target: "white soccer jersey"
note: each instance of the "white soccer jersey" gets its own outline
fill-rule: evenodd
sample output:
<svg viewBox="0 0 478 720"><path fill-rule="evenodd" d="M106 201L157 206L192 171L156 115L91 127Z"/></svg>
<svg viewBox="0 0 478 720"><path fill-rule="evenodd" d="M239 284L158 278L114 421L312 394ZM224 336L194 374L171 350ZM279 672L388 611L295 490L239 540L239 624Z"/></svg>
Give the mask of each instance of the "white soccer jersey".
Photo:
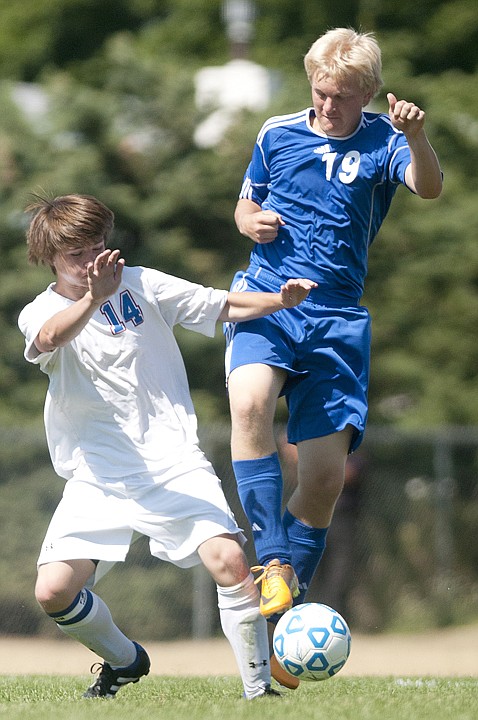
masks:
<svg viewBox="0 0 478 720"><path fill-rule="evenodd" d="M101 306L74 340L50 353L39 353L33 342L45 321L73 303L49 287L21 311L18 324L26 339L25 359L38 365L50 378L45 405L45 425L48 444L54 468L59 475L68 479L82 460L97 476L116 478L148 471L159 472L172 465L185 449L197 445L197 424L183 360L172 329L176 323L212 338L218 317L227 300L227 291L204 287L154 270L141 267L125 267L119 290Z"/></svg>

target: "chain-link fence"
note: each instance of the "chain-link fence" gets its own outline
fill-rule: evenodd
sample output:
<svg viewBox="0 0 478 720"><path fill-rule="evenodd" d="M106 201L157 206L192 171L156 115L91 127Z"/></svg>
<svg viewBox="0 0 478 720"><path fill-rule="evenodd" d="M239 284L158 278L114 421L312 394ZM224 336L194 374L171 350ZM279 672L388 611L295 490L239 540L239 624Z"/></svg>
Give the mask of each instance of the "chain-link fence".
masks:
<svg viewBox="0 0 478 720"><path fill-rule="evenodd" d="M369 427L362 447L348 460L348 483L336 511L323 561L309 591L309 598L328 603L345 615L353 629L368 632L430 628L478 620L478 428L448 428L407 433L388 428ZM57 634L54 624L40 612L33 597L36 558L46 526L64 487L51 468L41 428L2 428L4 442L0 452L0 506L2 510L1 541L0 633ZM204 637L220 633L214 586L202 568L184 571L150 557L146 541L140 540L132 547L126 563L119 565L97 586L124 632L155 641L191 636ZM250 539L250 533L237 496L229 453L229 429L227 425L202 427L201 444L214 465L238 521ZM284 500L292 492L295 481L294 450L284 442L284 428L276 427L284 474ZM251 564L256 561L251 540L246 547Z"/></svg>
<svg viewBox="0 0 478 720"><path fill-rule="evenodd" d="M417 432L400 432L391 428L369 427L361 448L348 459L346 486L337 506L323 560L309 591L309 599L326 602L345 614L352 627L368 632L416 627L436 627L478 619L478 428L447 428ZM237 498L228 449L228 428L209 428L203 435L202 441L223 481L225 491L239 521L247 524ZM277 436L284 477L284 501L293 489L295 480L294 456L284 439L284 428L277 427ZM247 552L253 553L250 541Z"/></svg>

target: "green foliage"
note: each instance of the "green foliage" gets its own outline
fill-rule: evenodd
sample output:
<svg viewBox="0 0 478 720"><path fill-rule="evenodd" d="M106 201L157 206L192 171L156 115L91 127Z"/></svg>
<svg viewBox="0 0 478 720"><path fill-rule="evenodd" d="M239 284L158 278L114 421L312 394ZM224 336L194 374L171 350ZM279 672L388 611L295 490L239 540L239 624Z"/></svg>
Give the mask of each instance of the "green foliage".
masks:
<svg viewBox="0 0 478 720"><path fill-rule="evenodd" d="M0 417L12 413L40 415L44 380L24 364L15 320L21 307L52 279L47 270L27 268L23 246L27 218L22 212L34 191L94 193L113 208L116 216L115 241L130 264L145 264L216 287L228 287L234 270L246 264L250 243L239 235L232 220L235 200L256 134L266 113L241 113L220 144L208 151L194 144L194 129L203 116L194 106L194 74L203 64L219 65L228 59L229 48L219 1L200 0L175 2L144 1L96 4L89 0L52 0L32 9L29 4L0 2L0 46L5 54L3 77L38 79L44 105L27 111L18 102L19 86L6 80L0 88L3 112L0 121L0 195L4 207L0 222L0 253L3 271L0 322L3 341ZM303 1L296 3L259 1L249 57L277 72L277 89L267 114L294 111L311 101L301 61L306 48L326 27L339 24L362 25L377 32L383 48L385 88L376 105L386 110L384 95L387 90L416 99L428 112L428 129L445 171L445 189L440 200L427 203L399 190L389 216L370 253L370 269L365 298L374 318L371 400L371 420L409 425L478 422L475 384L476 352L472 337L477 314L476 191L477 106L475 87L476 43L470 42L475 27L465 2L394 3L337 3ZM200 418L228 415L222 376L223 343L219 329L214 342L179 333ZM449 17L467 33L451 33L442 18ZM20 33L23 41L12 43Z"/></svg>
<svg viewBox="0 0 478 720"><path fill-rule="evenodd" d="M15 78L23 80L31 80L37 77L45 66L63 67L96 53L108 36L125 28L137 29L152 16L160 16L166 4L161 0L103 0L99 3L95 0L45 0L41 3L32 4L29 0L0 0L0 77Z"/></svg>
<svg viewBox="0 0 478 720"><path fill-rule="evenodd" d="M385 86L375 105L385 112L387 90L420 103L427 112L427 131L441 161L446 182L440 199L426 203L400 187L386 222L372 247L364 301L371 310L374 327L370 397L370 422L414 430L425 426L478 425L477 344L478 297L477 190L478 102L477 85L477 15L466 0L400 0L331 2L327 0L257 0L257 16L248 57L274 71L275 91L269 107L261 112L240 112L218 146L203 150L194 143L194 130L205 114L194 106L194 77L199 67L227 63L231 53L218 0L46 0L42 3L0 0L0 201L0 257L3 277L0 289L0 421L28 439L30 430L40 436L46 377L25 361L17 320L19 310L54 279L48 269L28 267L24 240L28 217L23 212L34 192L95 194L116 212L115 241L129 264L144 264L216 287L228 287L235 270L248 262L249 242L239 235L232 219L236 198L258 129L267 115L295 111L311 102L302 62L305 51L321 32L333 25L354 25L376 32L383 51ZM37 549L52 507L48 499L55 481L44 450L40 463L36 443L16 446L13 434L0 453L1 478L11 513L4 547L9 558L21 555L20 540ZM228 411L223 379L223 339L219 327L214 340L178 331L200 422L227 423ZM22 539L12 526L17 512L14 498L19 486L25 494L29 519L41 508L38 524L31 522ZM477 512L468 495L459 515L463 537L473 538ZM29 598L34 559L14 574L18 589ZM33 598L26 605L22 620L24 628L42 627ZM162 588L172 582L163 567L157 566ZM145 590L144 608L151 608L155 598ZM4 602L19 603L9 588ZM405 532L405 547L416 547ZM145 569L141 565L134 580L139 582ZM386 521L380 531L386 537Z"/></svg>

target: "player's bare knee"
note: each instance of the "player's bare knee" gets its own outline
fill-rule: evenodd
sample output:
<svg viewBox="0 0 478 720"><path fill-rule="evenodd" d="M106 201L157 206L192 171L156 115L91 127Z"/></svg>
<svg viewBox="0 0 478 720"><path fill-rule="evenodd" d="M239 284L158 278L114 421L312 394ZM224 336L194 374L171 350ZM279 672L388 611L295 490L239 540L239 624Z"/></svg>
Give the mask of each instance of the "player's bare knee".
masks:
<svg viewBox="0 0 478 720"><path fill-rule="evenodd" d="M37 582L35 589L35 596L36 600L45 612L53 612L53 605L56 605L57 597L53 591L49 587L43 583Z"/></svg>
<svg viewBox="0 0 478 720"><path fill-rule="evenodd" d="M233 546L224 547L224 551L216 557L216 572L221 578L222 576L224 584L236 584L242 581L245 576L248 569L245 563L242 552L237 544L237 548L234 544Z"/></svg>
<svg viewBox="0 0 478 720"><path fill-rule="evenodd" d="M47 612L52 611L51 609L52 603L55 603L57 597L54 591L45 583L38 579L35 588L35 597L40 606Z"/></svg>
<svg viewBox="0 0 478 720"><path fill-rule="evenodd" d="M35 598L46 613L59 612L69 606L74 598L75 593L69 588L64 586L63 583L59 582L53 577L39 574L35 586Z"/></svg>
<svg viewBox="0 0 478 720"><path fill-rule="evenodd" d="M225 587L234 585L243 581L249 575L249 569L246 557L237 539L231 536L222 536L212 539L203 544L200 550L200 554L204 564L217 584Z"/></svg>
<svg viewBox="0 0 478 720"><path fill-rule="evenodd" d="M229 549L227 557L226 567L231 575L231 580L232 584L238 584L244 581L249 576L250 572L249 565L246 557L239 543L235 543L234 547Z"/></svg>
<svg viewBox="0 0 478 720"><path fill-rule="evenodd" d="M260 426L273 419L276 401L275 395L272 395L266 390L252 386L239 386L229 389L229 398L232 422L237 426L243 426L250 431L254 425Z"/></svg>
<svg viewBox="0 0 478 720"><path fill-rule="evenodd" d="M342 491L343 487L343 478L340 476L330 476L322 481L320 488L321 493L323 497L331 503L335 503Z"/></svg>
<svg viewBox="0 0 478 720"><path fill-rule="evenodd" d="M314 473L310 468L306 474L302 471L299 475L298 480L298 484L301 494L309 499L313 502L314 498L318 496L324 499L327 498L331 501L335 501L342 491L344 482L344 475L341 469L323 469L319 466L319 472Z"/></svg>
<svg viewBox="0 0 478 720"><path fill-rule="evenodd" d="M242 394L230 399L232 421L237 428L244 428L250 431L252 425L258 421L258 418L262 418L263 412L262 404L253 397L246 394Z"/></svg>

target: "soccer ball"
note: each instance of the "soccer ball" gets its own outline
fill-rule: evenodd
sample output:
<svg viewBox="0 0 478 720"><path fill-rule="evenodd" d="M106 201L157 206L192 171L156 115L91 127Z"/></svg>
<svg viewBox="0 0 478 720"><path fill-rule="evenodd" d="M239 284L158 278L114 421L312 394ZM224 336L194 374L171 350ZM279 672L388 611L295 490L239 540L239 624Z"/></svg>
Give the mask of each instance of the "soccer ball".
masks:
<svg viewBox="0 0 478 720"><path fill-rule="evenodd" d="M277 660L283 669L296 678L306 681L319 681L327 679L338 673L348 659L351 646L351 636L347 623L338 612L326 605L318 603L304 603L296 606L284 613L277 623L273 637L273 649Z"/></svg>

